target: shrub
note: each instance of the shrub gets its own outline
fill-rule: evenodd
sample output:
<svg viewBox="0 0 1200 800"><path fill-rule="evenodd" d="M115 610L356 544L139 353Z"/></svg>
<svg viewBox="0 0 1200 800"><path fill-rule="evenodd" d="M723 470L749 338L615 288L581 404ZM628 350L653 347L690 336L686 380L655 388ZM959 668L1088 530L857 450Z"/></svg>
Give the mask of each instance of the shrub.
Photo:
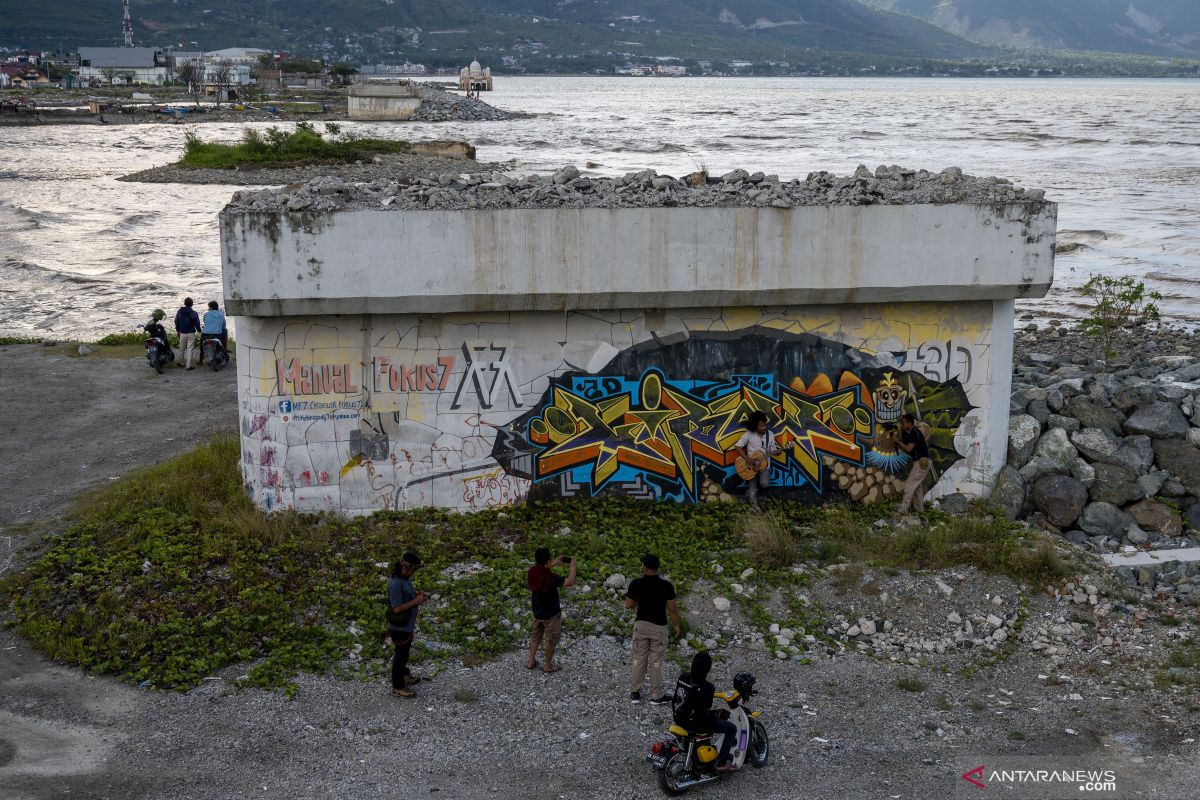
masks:
<svg viewBox="0 0 1200 800"><path fill-rule="evenodd" d="M897 688L906 691L916 693L923 692L928 688L926 683L920 679L915 677L902 677L897 680L895 684Z"/></svg>
<svg viewBox="0 0 1200 800"><path fill-rule="evenodd" d="M1117 356L1125 327L1157 321L1160 316L1158 308L1153 301L1163 299L1159 292L1146 292L1144 281L1136 281L1128 276L1117 278L1093 274L1082 288L1080 293L1094 301L1089 313L1082 321L1086 334L1099 339L1104 355L1109 358Z"/></svg>
<svg viewBox="0 0 1200 800"><path fill-rule="evenodd" d="M751 559L757 567L788 567L800 559L801 552L799 544L787 527L787 522L778 514L767 511L757 513L747 511L737 523L750 551Z"/></svg>

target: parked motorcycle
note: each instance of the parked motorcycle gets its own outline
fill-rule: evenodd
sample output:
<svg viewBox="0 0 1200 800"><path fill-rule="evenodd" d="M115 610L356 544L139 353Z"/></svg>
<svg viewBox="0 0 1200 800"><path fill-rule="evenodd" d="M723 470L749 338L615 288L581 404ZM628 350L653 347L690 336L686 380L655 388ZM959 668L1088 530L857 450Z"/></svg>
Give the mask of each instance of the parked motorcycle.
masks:
<svg viewBox="0 0 1200 800"><path fill-rule="evenodd" d="M172 360L173 354L168 344L163 338L151 335L143 341L148 362L160 376L164 372L165 365Z"/></svg>
<svg viewBox="0 0 1200 800"><path fill-rule="evenodd" d="M201 343L201 349L202 359L210 364L214 371L220 371L229 361L228 353L218 338L205 338Z"/></svg>
<svg viewBox="0 0 1200 800"><path fill-rule="evenodd" d="M765 726L759 718L761 712L748 710L747 703L753 696L755 679L753 675L743 672L734 677L734 691L716 693L714 697L722 702L716 713L729 719L737 727L736 740L730 754L734 770L720 773L716 767L722 734L691 732L676 724L669 726L666 739L655 742L645 760L655 769L660 788L668 795L677 796L690 788L712 782L725 775L730 775L747 763L756 768L765 767L769 756L769 741Z"/></svg>

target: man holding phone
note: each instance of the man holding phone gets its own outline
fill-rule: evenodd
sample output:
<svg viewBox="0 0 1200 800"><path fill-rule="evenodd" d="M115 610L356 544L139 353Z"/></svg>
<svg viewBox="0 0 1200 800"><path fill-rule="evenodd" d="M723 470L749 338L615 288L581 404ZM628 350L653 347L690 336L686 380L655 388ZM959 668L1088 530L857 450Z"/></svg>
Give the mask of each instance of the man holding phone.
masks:
<svg viewBox="0 0 1200 800"><path fill-rule="evenodd" d="M411 551L406 553L394 565L388 584L388 611L387 616L389 637L394 648L391 676L393 697L412 698L417 695L410 687L418 682L407 666L415 630L418 608L430 598L425 592L415 592L410 580L421 562L419 556Z"/></svg>
<svg viewBox="0 0 1200 800"><path fill-rule="evenodd" d="M560 556L551 561L549 548L541 547L535 551L535 565L527 571L527 585L531 592L531 600L534 622L531 634L527 664L527 669L537 669L537 652L544 641L544 672L551 673L558 671L553 661L554 652L560 638L562 621L559 588L572 587L576 576L576 563L574 558ZM564 577L553 572L553 568L569 561L568 575Z"/></svg>

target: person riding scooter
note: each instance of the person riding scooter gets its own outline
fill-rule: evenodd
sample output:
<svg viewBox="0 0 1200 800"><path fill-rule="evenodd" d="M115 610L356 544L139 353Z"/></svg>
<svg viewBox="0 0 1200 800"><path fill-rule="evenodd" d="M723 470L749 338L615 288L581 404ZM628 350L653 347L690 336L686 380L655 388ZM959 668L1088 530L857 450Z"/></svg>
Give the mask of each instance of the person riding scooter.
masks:
<svg viewBox="0 0 1200 800"><path fill-rule="evenodd" d="M204 313L201 331L200 365L204 363L203 341L211 339L215 339L219 341L223 350L227 351L227 334L226 319L224 313L220 311L217 301L209 301L208 310Z"/></svg>
<svg viewBox="0 0 1200 800"><path fill-rule="evenodd" d="M160 321L165 318L165 311L160 308L155 308L152 313L152 319L142 327L152 338L156 338L161 340L169 356L169 360L174 361L174 356L165 328Z"/></svg>
<svg viewBox="0 0 1200 800"><path fill-rule="evenodd" d="M673 700L673 712L676 723L693 733L701 732L723 734L716 767L717 771L728 771L734 769L729 756L737 735L737 727L727 719L716 716L712 709L716 687L706 679L713 663L708 651L700 651L693 657L691 669L679 676Z"/></svg>

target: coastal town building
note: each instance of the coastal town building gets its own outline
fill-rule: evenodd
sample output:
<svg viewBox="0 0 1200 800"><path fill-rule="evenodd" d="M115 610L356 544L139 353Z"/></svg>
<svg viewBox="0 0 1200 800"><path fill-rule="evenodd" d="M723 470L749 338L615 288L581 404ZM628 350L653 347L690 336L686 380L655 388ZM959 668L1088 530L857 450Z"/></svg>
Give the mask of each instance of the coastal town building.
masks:
<svg viewBox="0 0 1200 800"><path fill-rule="evenodd" d="M463 68L460 72L458 85L460 90L470 93L476 93L482 91L492 91L493 87L491 69L482 67L478 60L473 60L468 67Z"/></svg>
<svg viewBox="0 0 1200 800"><path fill-rule="evenodd" d="M740 494L733 449L749 411L765 411L782 450L772 460L772 495L784 499L873 503L896 497L910 460L890 439L902 414L912 413L927 427L935 497L953 492L986 497L1007 457L1015 298L1043 296L1052 282L1056 209L1039 191L1011 190L951 172L876 178L821 179L781 184L735 172L710 189L706 175L690 181L654 176L586 180L569 168L551 180L448 182L414 196L394 183L373 188L304 187L237 198L221 215L224 292L229 313L236 316L243 479L260 508L360 514L428 505L469 511L541 498L611 496L694 503Z"/></svg>
<svg viewBox="0 0 1200 800"><path fill-rule="evenodd" d="M173 71L167 52L160 48L114 47L80 47L79 52L79 75L84 80L107 84L139 84L162 85L173 80Z"/></svg>
<svg viewBox="0 0 1200 800"><path fill-rule="evenodd" d="M252 67L260 64L262 57L272 55L270 51L258 48L235 47L204 52L205 60L212 63L226 62L237 65L238 64Z"/></svg>

